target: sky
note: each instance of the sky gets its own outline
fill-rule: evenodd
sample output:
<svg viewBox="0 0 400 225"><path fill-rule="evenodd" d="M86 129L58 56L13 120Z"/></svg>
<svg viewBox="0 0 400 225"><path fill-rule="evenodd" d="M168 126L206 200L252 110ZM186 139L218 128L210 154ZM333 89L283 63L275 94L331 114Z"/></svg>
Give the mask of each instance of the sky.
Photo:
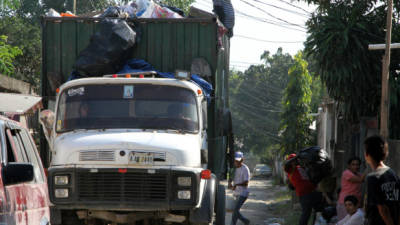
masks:
<svg viewBox="0 0 400 225"><path fill-rule="evenodd" d="M300 50L304 48L303 42L305 41L307 36L305 23L317 6L301 2L289 0L231 0L235 11L235 20L234 35L231 40L230 65L232 69L243 71L253 64L259 64L263 62L259 58L264 51L269 51L271 55L275 53L279 47L282 47L284 53L288 53L294 55ZM212 0L196 0L193 6L208 11L212 11Z"/></svg>

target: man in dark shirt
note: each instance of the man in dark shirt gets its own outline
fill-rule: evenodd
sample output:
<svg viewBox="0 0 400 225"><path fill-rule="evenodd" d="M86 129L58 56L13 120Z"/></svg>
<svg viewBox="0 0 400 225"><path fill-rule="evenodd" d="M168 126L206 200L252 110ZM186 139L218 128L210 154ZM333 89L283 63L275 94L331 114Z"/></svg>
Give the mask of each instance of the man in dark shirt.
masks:
<svg viewBox="0 0 400 225"><path fill-rule="evenodd" d="M379 136L371 136L365 140L365 151L364 155L367 162L373 170L366 178L367 188L366 215L367 225L398 225L400 222L400 206L399 202L400 188L400 181L397 175L390 167L386 166L383 162L387 155L387 146L384 140Z"/></svg>

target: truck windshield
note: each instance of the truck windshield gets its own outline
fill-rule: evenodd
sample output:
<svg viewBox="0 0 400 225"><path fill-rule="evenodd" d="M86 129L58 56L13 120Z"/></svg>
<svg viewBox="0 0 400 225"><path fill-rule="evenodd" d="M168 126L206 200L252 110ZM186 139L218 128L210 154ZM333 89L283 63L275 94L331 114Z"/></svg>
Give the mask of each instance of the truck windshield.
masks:
<svg viewBox="0 0 400 225"><path fill-rule="evenodd" d="M79 129L116 129L118 128L176 130L184 132L197 133L199 129L198 114L196 98L194 92L189 89L174 86L143 84L132 84L128 85L116 84L108 85L89 85L70 88L62 92L59 99L57 114L57 121L56 128L57 132L64 132Z"/></svg>

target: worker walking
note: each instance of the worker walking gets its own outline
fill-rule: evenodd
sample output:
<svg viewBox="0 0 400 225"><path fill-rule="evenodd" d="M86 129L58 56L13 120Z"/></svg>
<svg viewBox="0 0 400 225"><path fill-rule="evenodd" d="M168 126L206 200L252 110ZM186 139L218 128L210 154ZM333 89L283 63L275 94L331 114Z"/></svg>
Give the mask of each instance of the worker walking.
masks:
<svg viewBox="0 0 400 225"><path fill-rule="evenodd" d="M250 220L246 218L240 213L240 209L243 205L244 203L247 199L249 194L248 185L250 177L250 172L248 167L243 162L244 158L243 157L243 153L241 152L235 152L235 159L234 164L236 168L232 187L232 190L234 190L235 205L233 210L232 217L231 225L236 225L237 220L239 219L240 220L246 225L250 224Z"/></svg>

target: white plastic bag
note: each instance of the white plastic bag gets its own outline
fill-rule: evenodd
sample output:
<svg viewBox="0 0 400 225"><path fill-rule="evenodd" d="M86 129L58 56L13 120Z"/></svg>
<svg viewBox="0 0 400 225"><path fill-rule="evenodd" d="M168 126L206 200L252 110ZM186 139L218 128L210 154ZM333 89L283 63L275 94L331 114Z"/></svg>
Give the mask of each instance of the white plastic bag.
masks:
<svg viewBox="0 0 400 225"><path fill-rule="evenodd" d="M183 18L179 14L165 7L163 7L155 3L154 4L154 10L151 17L154 18Z"/></svg>
<svg viewBox="0 0 400 225"><path fill-rule="evenodd" d="M183 18L179 14L165 7L163 7L151 0L137 0L137 6L138 6L136 15L140 18Z"/></svg>
<svg viewBox="0 0 400 225"><path fill-rule="evenodd" d="M138 17L145 18L149 18L145 16L147 16L152 15L148 13L150 13L154 10L148 8L150 7L151 1L147 0L138 0L136 1L137 9L136 16Z"/></svg>
<svg viewBox="0 0 400 225"><path fill-rule="evenodd" d="M48 12L47 11L46 16L51 17L61 17L61 16L57 11L52 8L50 8Z"/></svg>
<svg viewBox="0 0 400 225"><path fill-rule="evenodd" d="M315 225L327 225L327 224L326 220L325 220L320 212L317 212Z"/></svg>
<svg viewBox="0 0 400 225"><path fill-rule="evenodd" d="M234 197L235 196L229 195L227 195L226 198L226 211L229 212L233 212L235 205L236 201Z"/></svg>

